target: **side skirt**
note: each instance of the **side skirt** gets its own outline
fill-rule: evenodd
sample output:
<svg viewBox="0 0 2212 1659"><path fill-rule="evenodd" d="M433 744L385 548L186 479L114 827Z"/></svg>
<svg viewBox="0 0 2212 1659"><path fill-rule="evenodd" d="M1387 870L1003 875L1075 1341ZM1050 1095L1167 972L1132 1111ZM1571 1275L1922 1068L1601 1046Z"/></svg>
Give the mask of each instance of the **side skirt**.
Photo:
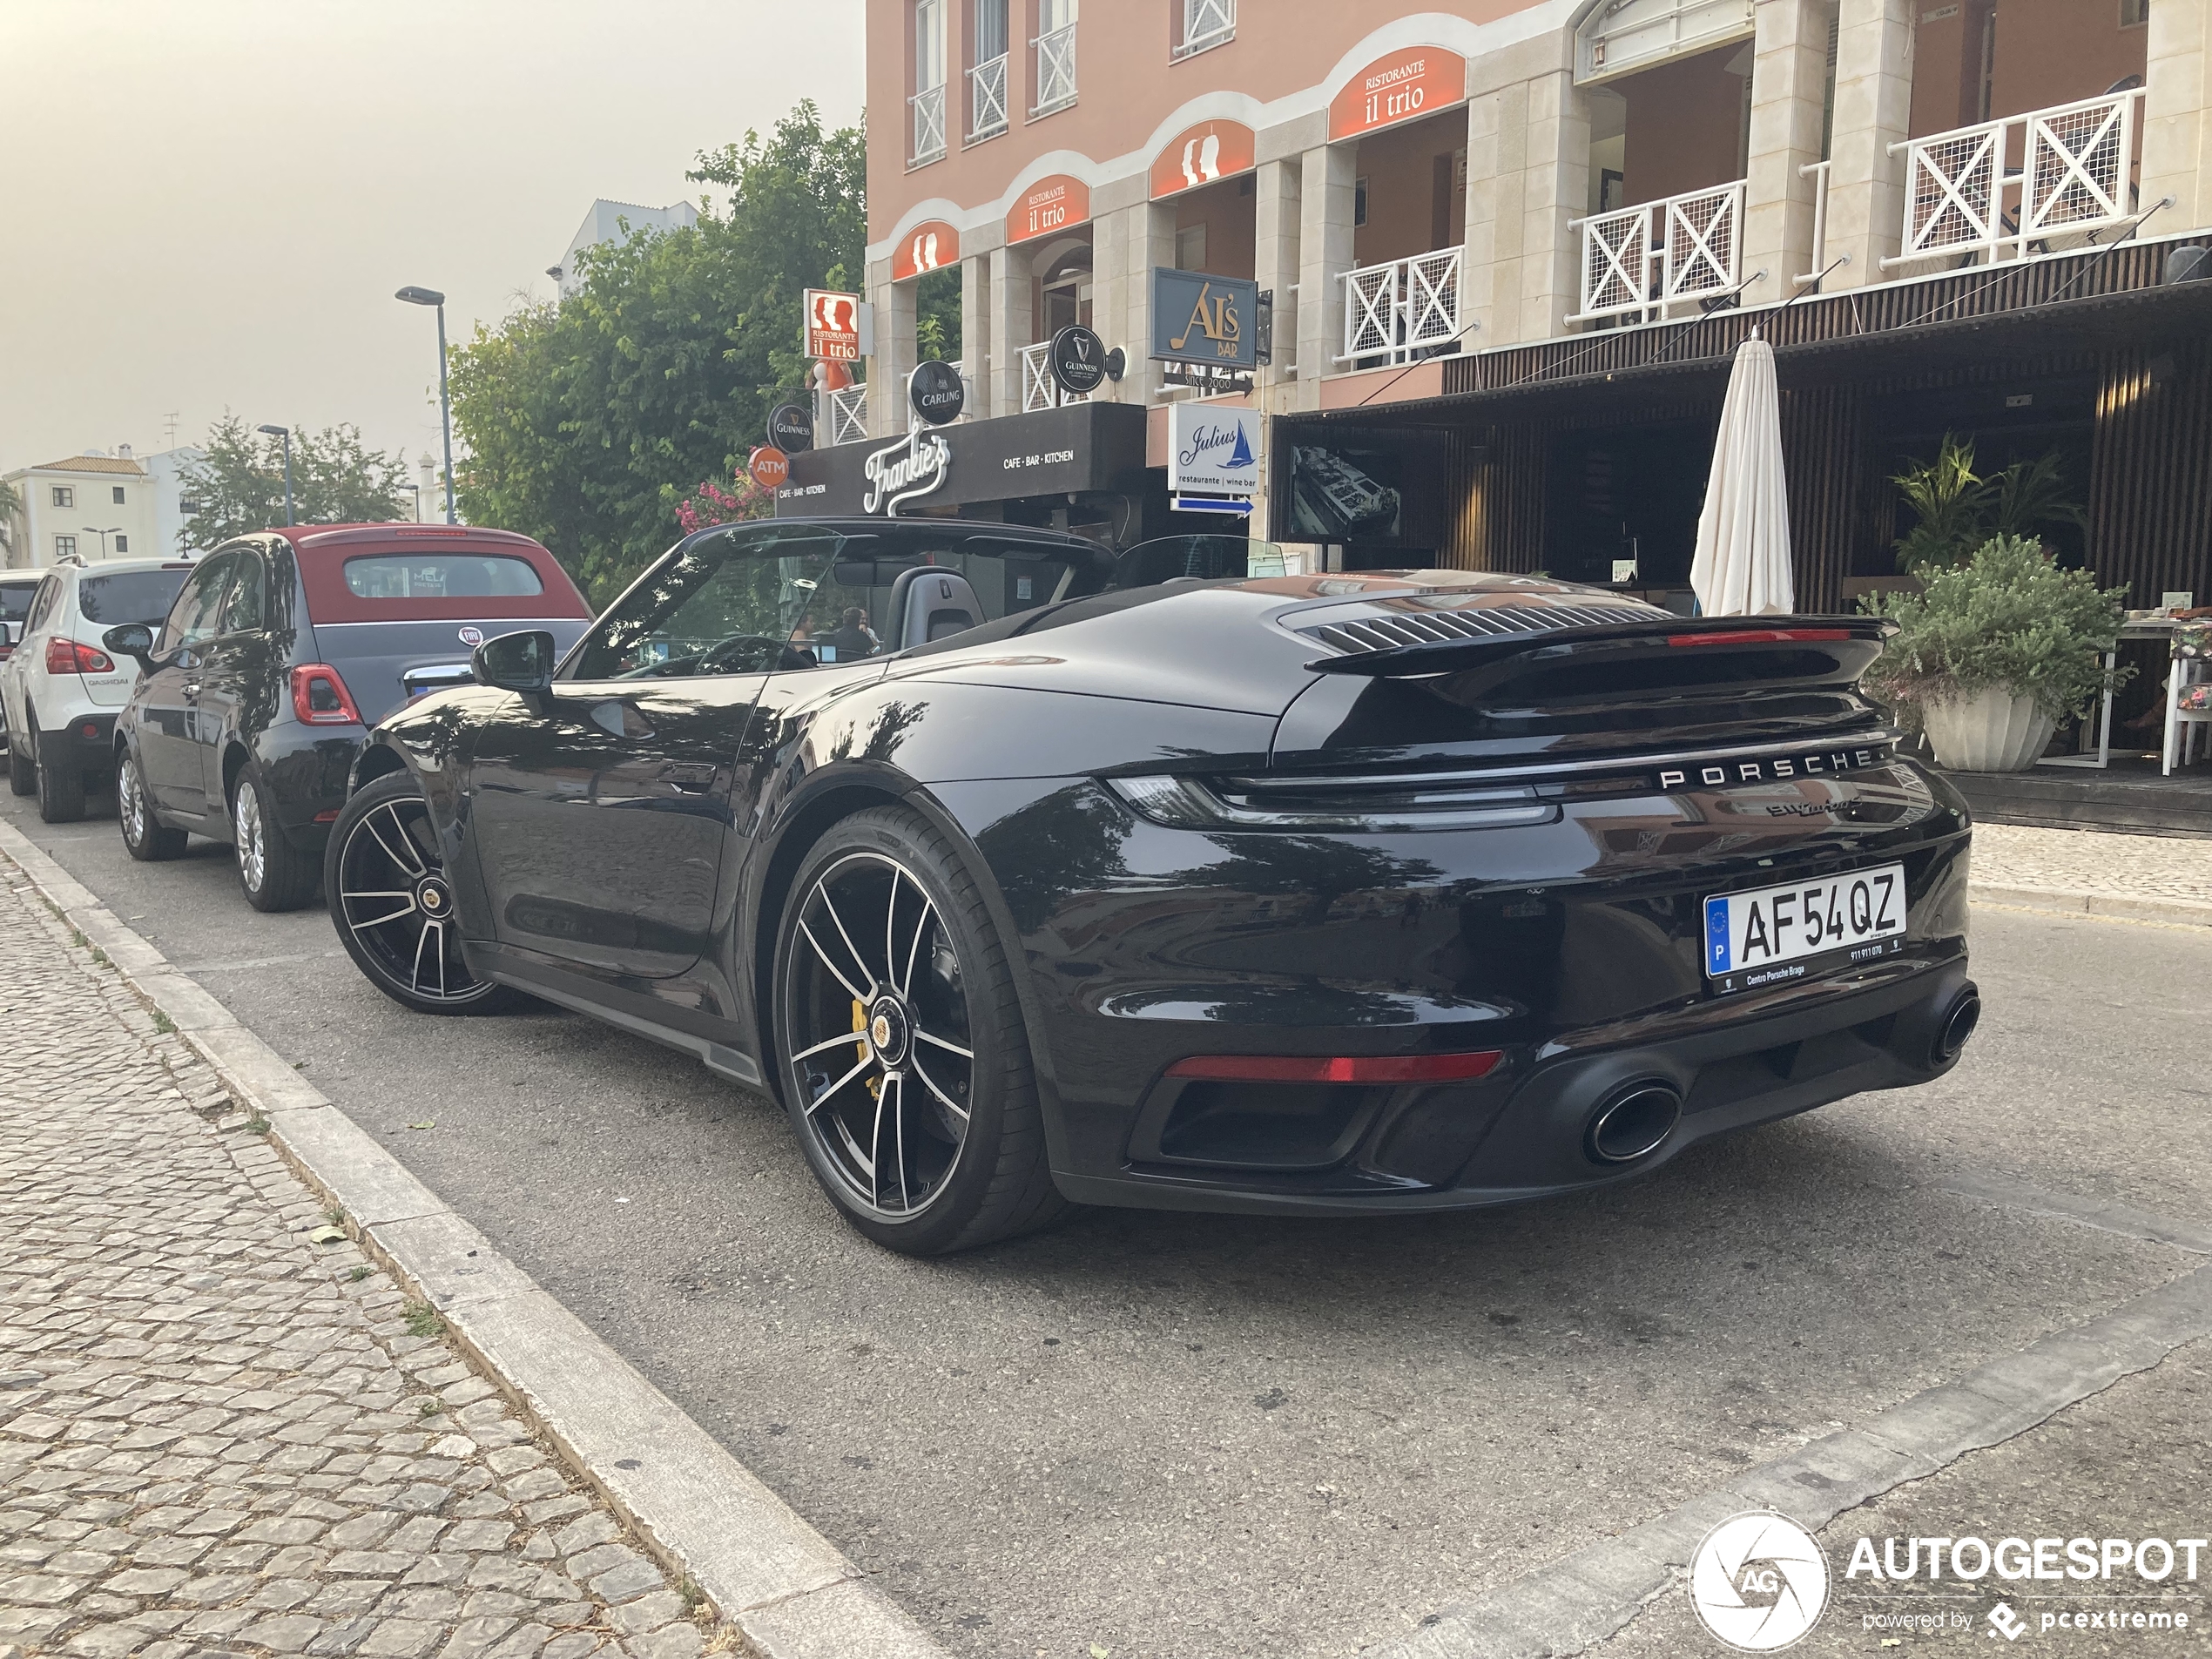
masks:
<svg viewBox="0 0 2212 1659"><path fill-rule="evenodd" d="M755 1055L615 1006L576 987L556 971L524 965L496 946L465 944L463 948L471 972L694 1057L716 1075L754 1089L765 1089L765 1080Z"/></svg>

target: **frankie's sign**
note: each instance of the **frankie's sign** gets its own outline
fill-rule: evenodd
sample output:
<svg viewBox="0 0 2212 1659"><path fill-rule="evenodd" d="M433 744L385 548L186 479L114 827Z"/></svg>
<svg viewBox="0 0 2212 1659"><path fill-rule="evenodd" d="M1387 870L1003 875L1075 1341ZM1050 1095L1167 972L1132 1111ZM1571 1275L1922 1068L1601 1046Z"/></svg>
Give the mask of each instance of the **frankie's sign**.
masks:
<svg viewBox="0 0 2212 1659"><path fill-rule="evenodd" d="M919 427L900 442L869 453L863 464L865 490L861 508L863 514L896 516L900 505L935 492L944 485L951 472L952 448L945 436Z"/></svg>

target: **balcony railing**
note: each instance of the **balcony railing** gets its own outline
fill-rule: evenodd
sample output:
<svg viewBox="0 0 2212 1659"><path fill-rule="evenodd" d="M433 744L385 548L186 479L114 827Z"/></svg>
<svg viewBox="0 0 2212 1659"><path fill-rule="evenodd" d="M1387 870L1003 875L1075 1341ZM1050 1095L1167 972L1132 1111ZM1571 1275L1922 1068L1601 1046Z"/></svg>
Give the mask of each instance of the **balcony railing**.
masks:
<svg viewBox="0 0 2212 1659"><path fill-rule="evenodd" d="M978 139L1003 132L1009 124L1007 92L1008 56L1003 53L968 71L971 88L970 139Z"/></svg>
<svg viewBox="0 0 2212 1659"><path fill-rule="evenodd" d="M1064 392L1054 379L1049 369L1050 341L1043 341L1022 347L1020 354L1022 368L1022 412L1026 413L1053 408L1064 404L1089 401L1089 395L1079 395Z"/></svg>
<svg viewBox="0 0 2212 1659"><path fill-rule="evenodd" d="M1371 368L1403 363L1436 354L1460 336L1460 280L1462 249L1454 246L1345 273L1344 349L1334 361Z"/></svg>
<svg viewBox="0 0 2212 1659"><path fill-rule="evenodd" d="M1183 0L1183 39L1171 56L1177 59L1192 55L1234 38L1236 0Z"/></svg>
<svg viewBox="0 0 2212 1659"><path fill-rule="evenodd" d="M1885 268L1936 258L1994 262L2056 251L2054 240L2079 237L2094 241L2097 233L2130 222L2135 215L2133 175L2139 105L2145 90L2139 88L1910 140L1889 147L1908 156L1901 253L1881 260Z"/></svg>
<svg viewBox="0 0 2212 1659"><path fill-rule="evenodd" d="M913 147L909 165L919 165L941 158L946 152L945 88L941 84L911 97Z"/></svg>
<svg viewBox="0 0 2212 1659"><path fill-rule="evenodd" d="M829 445L833 446L864 441L867 436L867 386L863 383L829 391L827 399L829 415Z"/></svg>
<svg viewBox="0 0 2212 1659"><path fill-rule="evenodd" d="M1076 66L1076 24L1072 24L1041 37L1035 41L1037 98L1030 113L1040 116L1075 102L1077 93Z"/></svg>
<svg viewBox="0 0 2212 1659"><path fill-rule="evenodd" d="M1580 305L1570 322L1637 316L1640 321L1665 317L1671 306L1722 298L1742 289L1741 248L1744 182L1740 180L1575 221L1582 236Z"/></svg>

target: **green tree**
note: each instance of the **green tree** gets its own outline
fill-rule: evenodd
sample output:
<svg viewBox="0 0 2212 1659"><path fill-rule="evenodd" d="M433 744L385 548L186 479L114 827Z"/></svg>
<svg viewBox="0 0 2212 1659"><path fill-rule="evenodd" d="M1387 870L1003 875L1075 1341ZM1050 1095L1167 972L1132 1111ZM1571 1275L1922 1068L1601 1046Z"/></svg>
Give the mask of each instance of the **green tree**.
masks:
<svg viewBox="0 0 2212 1659"><path fill-rule="evenodd" d="M240 418L227 413L213 424L202 445L202 457L179 470L180 494L198 505L179 534L183 547L212 548L231 536L280 525L285 522L284 440L250 429ZM293 438L293 514L300 523L379 523L401 518L407 470L403 454L371 450L363 444L358 427L344 422L314 433L295 430Z"/></svg>
<svg viewBox="0 0 2212 1659"><path fill-rule="evenodd" d="M16 486L0 482L0 561L13 551L17 519L24 513L21 494Z"/></svg>
<svg viewBox="0 0 2212 1659"><path fill-rule="evenodd" d="M580 287L560 303L524 307L455 351L451 365L455 423L470 455L455 470L466 516L536 536L562 557L597 603L606 602L681 532L677 511L704 480L732 475L764 435L768 408L804 382L800 294L806 287L841 286L861 268L865 238L865 136L858 126L826 132L814 105L802 101L772 131L699 156L690 179L728 192L720 206L710 194L697 226L604 245L578 256Z"/></svg>

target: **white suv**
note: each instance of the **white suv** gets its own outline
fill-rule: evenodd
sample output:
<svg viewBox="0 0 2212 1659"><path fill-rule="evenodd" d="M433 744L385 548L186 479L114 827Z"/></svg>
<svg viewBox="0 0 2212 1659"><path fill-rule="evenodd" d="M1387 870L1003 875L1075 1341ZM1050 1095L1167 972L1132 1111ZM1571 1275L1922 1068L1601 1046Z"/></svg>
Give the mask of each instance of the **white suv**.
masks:
<svg viewBox="0 0 2212 1659"><path fill-rule="evenodd" d="M22 637L0 670L0 706L4 708L10 787L17 796L37 792L41 816L48 823L82 819L88 788L106 788L113 781L113 723L138 676L136 663L118 660L99 643L106 630L128 623L161 624L193 566L185 561L114 560L87 567L78 563L57 564L42 577L24 624Z"/></svg>

